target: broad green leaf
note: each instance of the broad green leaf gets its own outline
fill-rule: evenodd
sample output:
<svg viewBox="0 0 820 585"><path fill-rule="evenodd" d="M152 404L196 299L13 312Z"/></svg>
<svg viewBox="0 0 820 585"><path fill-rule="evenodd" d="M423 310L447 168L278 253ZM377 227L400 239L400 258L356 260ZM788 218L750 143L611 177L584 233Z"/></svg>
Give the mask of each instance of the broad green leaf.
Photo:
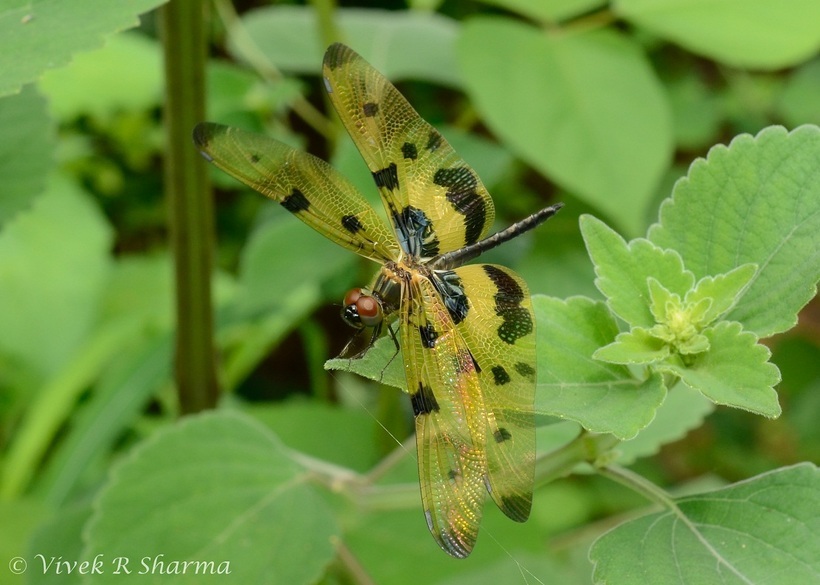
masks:
<svg viewBox="0 0 820 585"><path fill-rule="evenodd" d="M674 500L674 508L632 520L613 529L597 540L590 551L590 558L595 565L594 578L595 583L637 583L676 585L775 583L809 584L820 581L820 516L816 513L820 505L820 474L814 465L806 463L776 470L718 490Z"/></svg>
<svg viewBox="0 0 820 585"><path fill-rule="evenodd" d="M745 264L734 269L725 274L718 275L714 277L709 276L702 278L690 292L685 296L685 303L696 303L709 299L711 302L708 309L699 322L704 326L709 324L732 308L736 303L757 272L757 266L753 264Z"/></svg>
<svg viewBox="0 0 820 585"><path fill-rule="evenodd" d="M692 271L698 279L725 273L744 264L756 264L759 268L748 289L725 318L741 322L745 329L764 337L787 330L797 322L797 313L816 293L816 284L820 276L820 171L820 129L814 126L803 126L789 133L778 127L767 128L755 137L745 135L735 138L730 145L713 147L706 160L700 159L693 164L687 177L676 184L672 198L662 204L659 223L650 228L649 239L659 246L676 250L681 254L687 269Z"/></svg>
<svg viewBox="0 0 820 585"><path fill-rule="evenodd" d="M780 380L780 374L776 366L768 361L770 353L767 347L757 343L757 338L753 333L743 331L738 322L720 322L714 327L703 331L710 344L710 350L690 357L691 363L685 366L680 365L664 364L660 368L678 375L685 384L701 392L716 403L740 408L772 418L779 416L781 411L774 387Z"/></svg>
<svg viewBox="0 0 820 585"><path fill-rule="evenodd" d="M34 201L44 190L50 169L54 167L54 152L56 144L55 128L53 123L46 114L46 102L35 90L33 86L26 86L20 94L0 99L0 126L3 138L0 142L0 173L3 178L3 186L0 198L0 229L21 211L32 206Z"/></svg>
<svg viewBox="0 0 820 585"><path fill-rule="evenodd" d="M629 332L619 333L614 342L597 350L593 355L594 359L616 364L651 364L662 360L669 356L670 348L665 342L651 335L647 329L639 327L634 327Z"/></svg>
<svg viewBox="0 0 820 585"><path fill-rule="evenodd" d="M633 439L622 442L616 449L619 454L617 461L622 465L629 465L637 459L657 454L662 446L680 440L690 431L701 426L706 418L715 408L714 404L700 393L689 388L681 382L670 389L662 405L657 409L655 419Z"/></svg>
<svg viewBox="0 0 820 585"><path fill-rule="evenodd" d="M694 275L684 268L680 255L675 250L663 250L649 241L641 238L627 243L613 230L601 221L591 216L581 216L580 226L590 257L595 265L597 288L608 298L608 304L614 313L632 326L650 327L657 322L650 309L650 295L646 278L651 276L671 292L683 296L694 284Z"/></svg>
<svg viewBox="0 0 820 585"><path fill-rule="evenodd" d="M162 50L158 42L139 34L126 33L111 37L103 47L93 51L79 54L66 66L60 69L46 71L38 85L49 100L49 108L60 120L71 120L86 113L103 120L109 119L113 114L133 110L150 110L161 103L164 83L162 75Z"/></svg>
<svg viewBox="0 0 820 585"><path fill-rule="evenodd" d="M484 4L500 7L543 23L553 23L589 12L606 4L605 0L479 0Z"/></svg>
<svg viewBox="0 0 820 585"><path fill-rule="evenodd" d="M0 84L0 96L18 92L21 86L38 78L46 70L66 65L75 53L87 51L101 46L108 35L139 25L138 15L164 3L163 0L121 0L117 2L102 0L74 0L70 2L57 2L45 0L9 0L0 10L0 70L3 74Z"/></svg>
<svg viewBox="0 0 820 585"><path fill-rule="evenodd" d="M259 424L239 414L219 412L190 417L159 432L142 444L116 468L95 502L94 514L87 527L85 556L102 553L109 559L120 555L130 560L129 568L138 570L141 558L149 557L149 567L161 555L166 564L174 560L213 561L216 566L228 561L231 573L218 575L202 574L183 578L163 575L163 582L308 584L316 582L335 552L331 541L339 536L339 529L331 511L310 485L310 474L295 463L277 438ZM144 583L146 578L135 571L129 575L108 573L94 576L88 583Z"/></svg>
<svg viewBox="0 0 820 585"><path fill-rule="evenodd" d="M86 194L65 180L52 176L46 193L37 199L31 209L19 214L0 233L0 319L0 351L15 356L33 366L44 377L54 374L67 362L94 327L110 264L108 253L112 237L111 230L100 212Z"/></svg>
<svg viewBox="0 0 820 585"><path fill-rule="evenodd" d="M455 21L436 12L404 11L346 8L334 12L334 20L341 36L340 41L348 43L377 69L393 81L410 78L429 81L452 87L459 87L459 72L455 62L454 49L457 26ZM242 17L242 21L253 42L275 66L289 72L315 74L320 72L326 39L321 38L315 10L309 7L285 6L271 6L250 11ZM234 47L232 52L241 59L241 51Z"/></svg>
<svg viewBox="0 0 820 585"><path fill-rule="evenodd" d="M466 23L457 48L466 88L482 118L494 133L525 161L591 205L608 214L628 233L636 234L643 230L645 212L664 170L669 163L672 144L671 118L663 91L640 48L627 38L611 30L599 30L569 35L553 35L523 24L497 18L475 18Z"/></svg>
<svg viewBox="0 0 820 585"><path fill-rule="evenodd" d="M536 412L576 421L590 431L602 433L609 432L622 439L632 438L653 419L655 411L664 399L666 392L660 376L652 374L645 380L635 379L626 366L610 364L595 360L592 356L595 351L613 340L618 332L615 322L605 304L580 297L562 300L537 295L532 298L537 321L538 383L536 398Z"/></svg>
<svg viewBox="0 0 820 585"><path fill-rule="evenodd" d="M711 0L707 3L700 0L616 0L613 4L614 11L626 19L692 51L724 63L741 68L778 69L794 65L816 53L820 47L820 5L814 0L793 0L786 6L774 0Z"/></svg>
<svg viewBox="0 0 820 585"><path fill-rule="evenodd" d="M683 71L676 72L675 76L664 80L668 93L673 115L675 142L682 150L699 151L713 144L719 134L724 118L724 114L719 96L701 77L697 68L687 68Z"/></svg>

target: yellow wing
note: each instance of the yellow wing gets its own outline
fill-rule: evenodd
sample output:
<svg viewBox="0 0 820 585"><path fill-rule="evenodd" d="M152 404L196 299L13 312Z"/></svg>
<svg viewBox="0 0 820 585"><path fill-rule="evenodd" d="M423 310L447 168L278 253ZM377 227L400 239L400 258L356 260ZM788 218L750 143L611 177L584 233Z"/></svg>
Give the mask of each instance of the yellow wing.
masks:
<svg viewBox="0 0 820 585"><path fill-rule="evenodd" d="M376 182L403 249L413 256L427 258L472 244L485 236L494 219L494 208L491 198L477 175L454 150L435 128L425 122L387 79L350 48L338 43L330 46L325 54L323 72L327 91L341 119L371 171Z"/></svg>
<svg viewBox="0 0 820 585"><path fill-rule="evenodd" d="M406 284L402 292L401 315L401 342L407 380L415 417L419 475L423 507L430 532L441 547L455 557L464 558L470 554L477 538L484 502L486 467L485 449L486 415L477 371L469 349L456 329L440 296L428 279L415 274Z"/></svg>
<svg viewBox="0 0 820 585"><path fill-rule="evenodd" d="M462 291L466 304L453 299L454 293L444 299L450 307L461 307L455 318L456 327L468 346L480 370L478 375L486 412L487 487L495 503L511 519L522 522L528 518L531 509L535 460L535 435L534 406L536 379L535 321L527 286L524 281L509 268L486 264L465 266L443 274L451 291Z"/></svg>
<svg viewBox="0 0 820 585"><path fill-rule="evenodd" d="M394 259L398 256L398 245L394 236L375 211L348 180L325 162L307 153L299 151L268 137L213 123L201 123L194 128L194 142L206 158L219 168L252 188L273 199L308 225L336 243L361 255L379 261Z"/></svg>

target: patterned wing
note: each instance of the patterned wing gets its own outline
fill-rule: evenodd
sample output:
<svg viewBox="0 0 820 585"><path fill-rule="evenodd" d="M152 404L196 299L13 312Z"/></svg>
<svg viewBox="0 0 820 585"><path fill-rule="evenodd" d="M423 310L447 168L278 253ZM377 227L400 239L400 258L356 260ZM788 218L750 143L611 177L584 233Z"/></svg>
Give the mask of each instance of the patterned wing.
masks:
<svg viewBox="0 0 820 585"><path fill-rule="evenodd" d="M478 365L481 390L487 412L485 433L488 471L487 486L495 503L511 519L522 522L528 518L531 509L535 459L534 406L536 380L535 321L527 286L524 281L508 268L486 264L465 266L450 272L437 273L436 282L445 282L445 300L455 317L457 331L461 333Z"/></svg>
<svg viewBox="0 0 820 585"><path fill-rule="evenodd" d="M463 339L456 329L439 294L428 279L414 274L403 290L401 309L401 342L407 380L415 416L418 465L423 507L430 532L442 548L451 555L461 558L469 555L477 538L485 495L486 460L484 451L485 437L485 411L474 361Z"/></svg>
<svg viewBox="0 0 820 585"><path fill-rule="evenodd" d="M307 153L299 151L268 137L217 124L201 123L194 130L194 142L205 157L219 168L259 192L277 201L285 208L311 227L338 244L368 258L382 261L397 258L398 246L393 235L375 211L348 180L323 161Z"/></svg>
<svg viewBox="0 0 820 585"><path fill-rule="evenodd" d="M434 128L424 121L388 80L350 48L337 43L329 47L325 55L323 70L327 90L340 117L373 174L403 249L413 256L427 258L472 244L485 236L494 219L494 207L490 197L477 175Z"/></svg>

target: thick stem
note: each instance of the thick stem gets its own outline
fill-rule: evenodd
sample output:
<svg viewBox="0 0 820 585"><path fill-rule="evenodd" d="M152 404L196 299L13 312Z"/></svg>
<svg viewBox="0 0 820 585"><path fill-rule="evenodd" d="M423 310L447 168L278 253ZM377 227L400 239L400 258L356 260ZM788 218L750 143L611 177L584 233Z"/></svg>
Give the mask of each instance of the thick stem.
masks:
<svg viewBox="0 0 820 585"><path fill-rule="evenodd" d="M166 95L164 116L167 130L167 150L164 173L167 196L170 202L169 229L175 263L176 305L176 333L175 376L181 413L191 413L214 407L219 395L215 364L211 291L213 231L213 206L205 166L191 140L191 131L195 124L204 119L205 27L204 11L207 4L198 0L172 0L162 10L162 29L165 55Z"/></svg>

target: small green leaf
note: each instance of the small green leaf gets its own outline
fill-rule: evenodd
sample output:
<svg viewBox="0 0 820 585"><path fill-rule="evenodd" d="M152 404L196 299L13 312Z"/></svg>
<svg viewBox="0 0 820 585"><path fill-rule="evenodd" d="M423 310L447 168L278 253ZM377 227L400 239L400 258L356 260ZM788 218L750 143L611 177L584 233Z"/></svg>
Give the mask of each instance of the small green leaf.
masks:
<svg viewBox="0 0 820 585"><path fill-rule="evenodd" d="M785 88L776 105L778 113L785 121L787 126L796 127L807 122L815 122L820 121L820 100L815 99L820 93L820 59L816 58L793 70L787 78Z"/></svg>
<svg viewBox="0 0 820 585"><path fill-rule="evenodd" d="M804 463L773 471L715 491L676 499L673 509L647 515L620 525L602 536L592 546L589 556L595 566L593 578L595 583L628 583L706 585L716 584L783 583L804 584L820 582L820 515L820 474L814 465Z"/></svg>
<svg viewBox="0 0 820 585"><path fill-rule="evenodd" d="M614 319L605 304L581 297L563 300L537 295L532 298L537 320L538 382L536 397L536 412L576 421L592 432L609 432L623 439L634 437L638 431L650 423L658 406L663 402L666 392L660 376L652 374L645 380L635 379L626 366L604 363L593 358L595 351L613 340L618 332Z"/></svg>
<svg viewBox="0 0 820 585"><path fill-rule="evenodd" d="M654 277L648 277L647 284L650 300L650 310L656 322L660 323L666 321L669 312L672 304L680 305L680 296L671 292L667 289Z"/></svg>
<svg viewBox="0 0 820 585"><path fill-rule="evenodd" d="M229 562L231 574L198 574L196 583L315 583L335 553L331 540L341 535L333 513L310 485L310 474L297 465L276 437L253 420L235 413L214 412L185 418L180 423L155 434L119 464L98 497L86 534L86 558L101 554L109 558L121 556L131 560L132 573L94 575L99 583L143 583L146 575L138 575L140 559L148 558L150 567L160 554L166 564L174 560L213 561L215 566Z"/></svg>
<svg viewBox="0 0 820 585"><path fill-rule="evenodd" d="M649 364L661 361L670 355L669 345L662 340L654 336L645 328L635 327L628 332L620 333L614 342L597 350L593 355L594 359L616 364Z"/></svg>
<svg viewBox="0 0 820 585"><path fill-rule="evenodd" d="M547 34L540 29L497 16L470 19L465 25L457 44L457 53L467 90L482 118L494 133L524 160L577 196L612 217L622 229L634 235L643 231L646 209L669 162L672 148L671 114L661 85L646 59L644 51L633 40L614 31L600 28L568 34Z"/></svg>
<svg viewBox="0 0 820 585"><path fill-rule="evenodd" d="M712 0L705 2L698 0L618 0L613 7L616 13L635 24L695 52L739 68L778 69L794 65L816 53L820 47L820 5L814 0L792 0L785 11L782 4L768 0Z"/></svg>
<svg viewBox="0 0 820 585"><path fill-rule="evenodd" d="M659 223L650 228L649 239L661 247L678 250L687 268L699 278L723 274L745 264L756 264L759 268L747 290L727 314L726 319L742 322L745 329L763 337L787 330L796 323L798 311L816 294L816 284L820 276L820 171L820 127L804 126L789 133L778 127L767 128L755 137L745 135L735 138L729 147L719 146L713 148L706 159L694 162L688 175L676 184L672 198L662 204Z"/></svg>
<svg viewBox="0 0 820 585"><path fill-rule="evenodd" d="M691 363L686 366L670 364L658 366L663 370L676 374L689 386L700 391L716 403L740 408L772 418L779 416L781 410L773 386L780 381L780 375L776 366L768 361L771 352L764 346L756 343L758 338L752 333L743 331L738 322L722 322L702 332L710 346L709 351L690 357Z"/></svg>
<svg viewBox="0 0 820 585"><path fill-rule="evenodd" d="M685 303L697 303L708 299L711 300L707 309L699 319L701 326L707 326L731 309L737 302L752 280L757 271L757 266L753 264L744 264L724 274L704 277L696 284L695 288L686 295Z"/></svg>
<svg viewBox="0 0 820 585"><path fill-rule="evenodd" d="M390 335L386 334L379 339L362 357L356 359L336 358L326 361L324 367L328 370L339 370L352 372L372 380L398 388L405 392L407 391L407 385L401 351L397 352L395 345ZM366 331L360 335L370 335Z"/></svg>
<svg viewBox="0 0 820 585"><path fill-rule="evenodd" d="M657 322L650 309L650 296L647 279L650 275L671 292L683 297L694 284L694 276L685 269L679 255L671 250L663 250L645 239L637 239L627 243L614 231L601 221L591 216L581 216L580 225L588 252L594 263L597 277L595 284L606 297L611 310L632 326L651 327Z"/></svg>

